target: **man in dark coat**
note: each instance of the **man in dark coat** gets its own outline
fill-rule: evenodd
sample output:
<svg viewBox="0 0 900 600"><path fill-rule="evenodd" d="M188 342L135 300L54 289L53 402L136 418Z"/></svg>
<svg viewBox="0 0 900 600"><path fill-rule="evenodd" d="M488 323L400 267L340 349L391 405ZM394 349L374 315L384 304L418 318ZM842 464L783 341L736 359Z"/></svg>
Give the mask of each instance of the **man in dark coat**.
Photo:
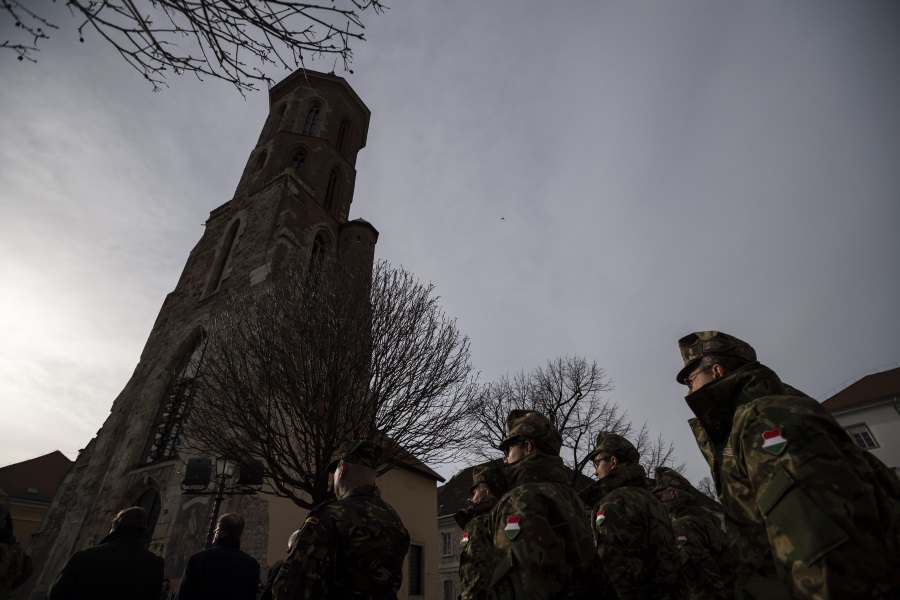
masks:
<svg viewBox="0 0 900 600"><path fill-rule="evenodd" d="M177 596L177 600L255 600L259 585L260 565L256 560L240 550L240 539L245 523L242 517L235 513L227 513L218 519L212 546L195 554L188 559Z"/></svg>
<svg viewBox="0 0 900 600"><path fill-rule="evenodd" d="M121 600L125 598L136 600L158 600L162 589L164 560L145 548L141 539L147 527L146 511L139 507L132 507L119 512L113 520L110 534L96 546L73 554L66 563L49 590L48 600Z"/></svg>

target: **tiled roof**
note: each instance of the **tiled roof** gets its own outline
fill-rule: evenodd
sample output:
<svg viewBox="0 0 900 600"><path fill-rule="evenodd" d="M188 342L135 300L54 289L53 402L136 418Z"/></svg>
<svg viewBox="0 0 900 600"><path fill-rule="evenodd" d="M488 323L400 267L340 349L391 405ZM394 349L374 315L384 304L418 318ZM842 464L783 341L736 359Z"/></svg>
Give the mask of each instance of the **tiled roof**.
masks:
<svg viewBox="0 0 900 600"><path fill-rule="evenodd" d="M831 411L859 405L869 401L882 399L900 395L900 367L866 376L822 402L822 406Z"/></svg>
<svg viewBox="0 0 900 600"><path fill-rule="evenodd" d="M58 450L48 454L0 468L0 487L12 498L49 503L52 499L73 462Z"/></svg>

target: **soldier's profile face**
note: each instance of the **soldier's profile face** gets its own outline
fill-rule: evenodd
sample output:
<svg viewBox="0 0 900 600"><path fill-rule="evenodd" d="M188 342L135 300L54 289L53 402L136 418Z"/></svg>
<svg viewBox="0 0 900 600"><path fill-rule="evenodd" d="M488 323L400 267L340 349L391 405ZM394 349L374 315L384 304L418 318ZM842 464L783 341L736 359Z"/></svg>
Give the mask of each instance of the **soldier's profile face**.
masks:
<svg viewBox="0 0 900 600"><path fill-rule="evenodd" d="M606 455L604 456L599 456L594 460L595 468L595 473L598 479L603 479L611 473L617 464L615 457L611 455Z"/></svg>
<svg viewBox="0 0 900 600"><path fill-rule="evenodd" d="M694 392L709 383L714 379L713 367L701 367L697 369L685 378L685 383L689 390L689 394Z"/></svg>
<svg viewBox="0 0 900 600"><path fill-rule="evenodd" d="M489 495L488 492L487 487L484 483L480 483L475 486L471 500L472 503L475 504L479 502Z"/></svg>
<svg viewBox="0 0 900 600"><path fill-rule="evenodd" d="M526 446L526 441L520 440L510 444L504 456L504 463L511 464L519 460L525 456Z"/></svg>

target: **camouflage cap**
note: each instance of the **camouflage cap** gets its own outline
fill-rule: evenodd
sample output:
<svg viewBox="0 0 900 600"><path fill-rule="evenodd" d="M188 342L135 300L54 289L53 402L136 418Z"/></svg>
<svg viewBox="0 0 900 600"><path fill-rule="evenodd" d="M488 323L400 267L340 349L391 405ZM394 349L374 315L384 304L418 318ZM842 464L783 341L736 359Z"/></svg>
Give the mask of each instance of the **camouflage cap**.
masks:
<svg viewBox="0 0 900 600"><path fill-rule="evenodd" d="M689 481L679 473L670 467L658 466L655 471L656 477L656 486L653 491L656 492L668 488L673 488L694 494L695 489Z"/></svg>
<svg viewBox="0 0 900 600"><path fill-rule="evenodd" d="M500 449L506 451L512 443L524 439L531 439L546 453L559 455L562 444L562 438L557 429L547 417L537 411L517 409L510 411L507 420L507 435L500 445Z"/></svg>
<svg viewBox="0 0 900 600"><path fill-rule="evenodd" d="M368 440L362 440L356 439L343 442L334 456L333 461L329 464L328 471L333 472L337 467L338 463L342 460L349 463L360 465L375 469L380 465L383 454L383 448L376 443Z"/></svg>
<svg viewBox="0 0 900 600"><path fill-rule="evenodd" d="M625 438L617 434L609 432L600 432L597 437L595 448L589 456L589 461L602 452L604 452L615 455L620 458L626 461L637 464L640 460L640 456L634 445Z"/></svg>
<svg viewBox="0 0 900 600"><path fill-rule="evenodd" d="M756 352L749 344L737 338L718 331L703 331L690 334L680 339L678 343L684 364L684 368L680 370L676 377L677 383L684 384L687 376L691 371L697 361L706 356L728 356L743 359L749 362L753 362L757 360Z"/></svg>
<svg viewBox="0 0 900 600"><path fill-rule="evenodd" d="M486 466L478 466L473 468L473 481L472 485L469 489L469 492L472 493L477 485L481 483L488 484L485 478L485 474L490 468Z"/></svg>

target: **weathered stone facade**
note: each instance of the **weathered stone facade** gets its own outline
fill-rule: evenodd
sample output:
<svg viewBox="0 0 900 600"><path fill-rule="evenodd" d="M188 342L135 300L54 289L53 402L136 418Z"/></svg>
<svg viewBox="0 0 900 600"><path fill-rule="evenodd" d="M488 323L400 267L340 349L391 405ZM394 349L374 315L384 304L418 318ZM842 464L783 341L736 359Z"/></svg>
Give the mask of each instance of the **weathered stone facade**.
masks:
<svg viewBox="0 0 900 600"><path fill-rule="evenodd" d="M181 491L185 456L177 456L177 439L191 432L181 432L178 398L189 397L192 373L186 357L197 351L199 334L213 309L231 294L239 293L262 281L285 260L309 262L318 253L331 254L348 265L371 272L378 232L364 220L347 221L354 190L356 155L365 144L370 111L340 76L297 72L270 90L270 112L256 147L252 151L233 198L210 213L204 234L191 252L175 290L166 297L132 377L113 404L107 421L79 456L62 485L30 547L36 574L17 597L41 599L70 553L97 544L107 533L114 513L134 504L144 505L156 517L149 548L166 559L166 577L179 578L187 556L203 547L213 503L210 496L187 496ZM268 561L268 502L246 496L227 496L220 512L240 512L248 522L242 548L266 566Z"/></svg>

